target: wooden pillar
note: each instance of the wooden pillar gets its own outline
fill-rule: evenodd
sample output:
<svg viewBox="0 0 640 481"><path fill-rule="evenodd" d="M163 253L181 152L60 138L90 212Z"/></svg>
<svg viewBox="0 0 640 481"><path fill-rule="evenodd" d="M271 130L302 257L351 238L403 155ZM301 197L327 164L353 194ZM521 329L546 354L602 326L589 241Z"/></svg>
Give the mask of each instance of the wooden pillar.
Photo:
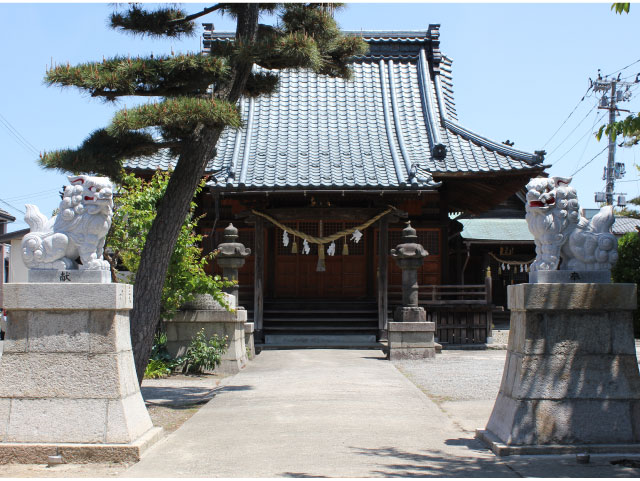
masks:
<svg viewBox="0 0 640 481"><path fill-rule="evenodd" d="M386 339L388 303L388 257L389 253L388 238L388 220L386 216L379 220L378 256L379 261L378 270L378 339Z"/></svg>
<svg viewBox="0 0 640 481"><path fill-rule="evenodd" d="M259 216L255 222L255 252L254 257L255 261L254 278L254 317L253 315L255 337L261 341L263 340L263 324L264 280L264 257L265 253L264 244L264 220Z"/></svg>

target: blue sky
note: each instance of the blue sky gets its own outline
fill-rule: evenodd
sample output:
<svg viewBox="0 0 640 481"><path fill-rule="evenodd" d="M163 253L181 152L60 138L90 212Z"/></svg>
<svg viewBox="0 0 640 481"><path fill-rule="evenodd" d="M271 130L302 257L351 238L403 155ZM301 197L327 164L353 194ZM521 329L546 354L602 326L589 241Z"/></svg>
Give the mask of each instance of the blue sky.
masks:
<svg viewBox="0 0 640 481"><path fill-rule="evenodd" d="M589 132L596 129L604 112L595 108L599 98L590 93L581 101L588 87L588 77L595 78L599 69L606 75L632 63L621 75L633 79L640 69L640 50L636 39L640 20L640 5L632 5L630 15L616 15L610 11L610 3L584 4L527 4L352 3L336 15L342 28L348 30L425 30L430 23L441 23L441 50L453 59L454 90L460 124L496 141L512 140L517 148L530 152L545 148L551 175L568 176L591 160L573 179L583 207L595 207L593 193L604 188L602 173L606 161L605 142L598 143ZM74 64L122 54L139 55L200 50L200 28L196 37L178 41L152 41L121 34L107 28L107 17L113 8L106 4L0 4L0 40L2 45L0 83L0 207L19 218L8 230L25 228L21 211L26 203L35 203L47 214L56 208L59 201L57 193L66 180L62 174L41 169L36 163L38 151L77 146L92 131L107 124L117 107L89 97L78 90L46 87L41 80L50 62ZM638 149L618 149L616 160L626 162L627 176L615 188L630 198L640 194L639 177L635 166ZM218 31L233 30L230 20L212 14L199 21L213 22ZM619 106L634 111L640 110L640 89L636 89L631 100ZM185 4L187 10L196 11L204 6L200 4ZM16 142L16 132L28 143Z"/></svg>

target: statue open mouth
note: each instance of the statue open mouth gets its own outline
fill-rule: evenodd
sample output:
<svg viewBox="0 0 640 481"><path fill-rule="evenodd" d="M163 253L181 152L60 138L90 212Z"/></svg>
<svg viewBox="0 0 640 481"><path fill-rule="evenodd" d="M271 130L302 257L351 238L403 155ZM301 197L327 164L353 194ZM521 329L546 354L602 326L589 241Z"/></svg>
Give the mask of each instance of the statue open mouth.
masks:
<svg viewBox="0 0 640 481"><path fill-rule="evenodd" d="M530 201L529 204L530 207L545 207L556 204L555 203L555 199L554 197L550 197L546 203L542 201Z"/></svg>

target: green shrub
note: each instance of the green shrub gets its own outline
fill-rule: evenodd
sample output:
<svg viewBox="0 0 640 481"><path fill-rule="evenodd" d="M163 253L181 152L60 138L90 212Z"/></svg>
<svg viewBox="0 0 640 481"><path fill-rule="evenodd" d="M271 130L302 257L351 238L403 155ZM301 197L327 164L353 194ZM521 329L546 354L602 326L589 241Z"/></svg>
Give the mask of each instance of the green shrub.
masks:
<svg viewBox="0 0 640 481"><path fill-rule="evenodd" d="M144 378L149 379L163 378L168 376L173 372L174 363L156 359L150 359L150 360L145 369Z"/></svg>
<svg viewBox="0 0 640 481"><path fill-rule="evenodd" d="M212 370L220 364L222 355L227 351L227 337L221 338L216 335L207 340L203 329L201 329L192 340L182 359L182 373L190 373L201 372L205 370Z"/></svg>
<svg viewBox="0 0 640 481"><path fill-rule="evenodd" d="M167 337L165 332L158 332L154 337L154 341L149 362L145 370L144 378L151 379L166 377L171 374L174 369L182 363L182 359L180 358L175 359L167 350Z"/></svg>
<svg viewBox="0 0 640 481"><path fill-rule="evenodd" d="M625 283L633 283L640 284L640 236L634 232L626 234L618 240L618 253L619 257L617 262L612 269L612 277L614 282ZM636 338L640 336L640 313L637 309L634 315L634 334Z"/></svg>

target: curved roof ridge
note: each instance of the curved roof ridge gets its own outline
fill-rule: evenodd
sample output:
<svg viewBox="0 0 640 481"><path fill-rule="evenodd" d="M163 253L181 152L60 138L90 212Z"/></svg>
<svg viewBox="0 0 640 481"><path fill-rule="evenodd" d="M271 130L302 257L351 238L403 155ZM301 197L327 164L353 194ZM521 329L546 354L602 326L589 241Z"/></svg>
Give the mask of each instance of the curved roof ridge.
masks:
<svg viewBox="0 0 640 481"><path fill-rule="evenodd" d="M460 135L465 138L483 146L491 150L496 151L504 155L523 160L530 164L540 164L544 159L544 154L537 152L533 154L512 148L500 143L494 141L474 132L467 128L462 126L456 122L448 119L444 119L444 124L446 128L451 130L455 133Z"/></svg>
<svg viewBox="0 0 640 481"><path fill-rule="evenodd" d="M239 186L244 187L246 183L246 179L248 168L249 160L250 144L253 131L253 122L254 106L255 102L253 97L249 99L249 104L247 126L245 142L245 148L243 154L241 166L240 170L240 174L238 182Z"/></svg>
<svg viewBox="0 0 640 481"><path fill-rule="evenodd" d="M411 173L411 160L407 151L405 144L401 123L398 112L398 104L395 85L395 78L394 65L392 60L388 60L389 89L392 107L392 111L398 143L405 165L406 169L409 174L410 179L412 183L416 183L415 177L412 178Z"/></svg>
<svg viewBox="0 0 640 481"><path fill-rule="evenodd" d="M385 76L385 61L381 59L379 63L380 73L381 90L382 94L383 110L385 124L385 128L389 145L389 148L398 182L399 186L406 186L406 181L404 178L402 170L392 138L391 126L388 102L386 90L387 88Z"/></svg>

